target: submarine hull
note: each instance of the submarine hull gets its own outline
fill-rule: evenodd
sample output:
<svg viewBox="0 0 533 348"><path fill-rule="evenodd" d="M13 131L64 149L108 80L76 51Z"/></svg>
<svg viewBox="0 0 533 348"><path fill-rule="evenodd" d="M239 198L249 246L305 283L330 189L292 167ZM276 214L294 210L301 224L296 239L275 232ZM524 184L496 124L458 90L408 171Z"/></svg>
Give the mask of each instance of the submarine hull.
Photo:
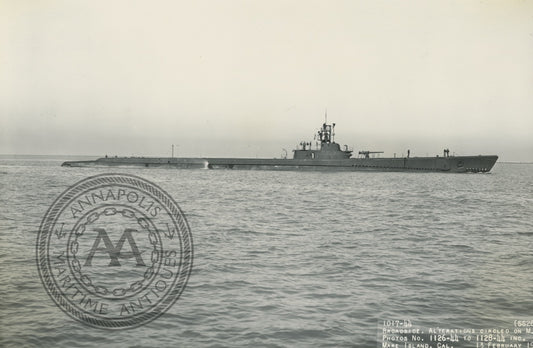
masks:
<svg viewBox="0 0 533 348"><path fill-rule="evenodd" d="M146 167L165 167L183 169L224 169L257 170L283 170L306 171L399 171L422 172L447 172L454 173L489 172L499 157L495 155L482 155L478 156L421 157L379 158L316 159L274 159L240 158L168 158L146 157L118 157L102 158L92 161L66 161L61 166L70 167L91 167L95 166L112 167L123 166Z"/></svg>

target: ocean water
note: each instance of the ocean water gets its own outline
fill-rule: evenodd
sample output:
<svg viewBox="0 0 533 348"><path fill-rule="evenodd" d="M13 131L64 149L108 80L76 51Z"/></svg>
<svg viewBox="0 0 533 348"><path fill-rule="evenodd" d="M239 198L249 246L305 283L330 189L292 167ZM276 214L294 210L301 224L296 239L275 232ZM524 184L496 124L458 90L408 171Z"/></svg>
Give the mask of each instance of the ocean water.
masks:
<svg viewBox="0 0 533 348"><path fill-rule="evenodd" d="M449 328L471 326L490 327L509 326L509 320L533 317L533 165L497 163L490 174L392 173L351 173L185 170L142 168L61 168L62 157L0 157L0 347L83 347L104 346L127 347L381 347L379 328L382 320L405 319ZM57 308L42 286L35 261L35 246L39 225L46 211L60 193L84 177L107 172L135 174L156 183L173 196L187 217L194 239L194 266L186 289L174 306L160 318L136 329L117 331L100 330L86 326L72 319Z"/></svg>

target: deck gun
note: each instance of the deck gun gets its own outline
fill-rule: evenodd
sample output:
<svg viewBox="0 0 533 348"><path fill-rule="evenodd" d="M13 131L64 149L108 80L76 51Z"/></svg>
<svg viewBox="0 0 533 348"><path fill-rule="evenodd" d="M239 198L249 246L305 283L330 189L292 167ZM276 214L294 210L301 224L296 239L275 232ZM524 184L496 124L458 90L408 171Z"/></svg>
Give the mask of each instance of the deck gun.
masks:
<svg viewBox="0 0 533 348"><path fill-rule="evenodd" d="M359 151L359 155L365 156L363 157L365 158L370 158L370 154L385 153L382 151Z"/></svg>

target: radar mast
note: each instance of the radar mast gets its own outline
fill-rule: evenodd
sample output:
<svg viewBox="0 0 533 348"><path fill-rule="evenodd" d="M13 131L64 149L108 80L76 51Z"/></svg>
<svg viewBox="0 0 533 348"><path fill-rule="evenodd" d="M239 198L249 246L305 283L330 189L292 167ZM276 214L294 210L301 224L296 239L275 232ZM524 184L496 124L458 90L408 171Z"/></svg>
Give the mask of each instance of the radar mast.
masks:
<svg viewBox="0 0 533 348"><path fill-rule="evenodd" d="M335 133L334 134L335 122L331 125L327 124L327 108L326 110L325 117L325 121L321 128L318 132L318 134L321 144L327 144L334 143L334 139Z"/></svg>

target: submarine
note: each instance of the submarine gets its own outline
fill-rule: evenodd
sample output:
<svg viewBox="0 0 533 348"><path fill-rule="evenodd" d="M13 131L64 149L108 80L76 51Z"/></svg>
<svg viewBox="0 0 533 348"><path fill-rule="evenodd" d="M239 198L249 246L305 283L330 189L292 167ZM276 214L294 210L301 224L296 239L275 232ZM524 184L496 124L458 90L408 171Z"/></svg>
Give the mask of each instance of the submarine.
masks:
<svg viewBox="0 0 533 348"><path fill-rule="evenodd" d="M407 156L397 157L379 157L382 151L359 151L357 157L352 157L353 152L346 144L341 148L340 144L335 142L335 123L327 124L327 116L325 122L315 135L316 147L312 147L312 142L302 141L297 148L293 150L293 158L273 158L223 158L149 157L105 157L87 161L67 161L62 163L62 167L92 167L96 166L111 167L123 166L146 167L165 167L183 169L280 170L309 171L385 171L398 172L402 171L415 172L479 173L486 173L490 171L498 159L497 155L458 156L450 155L449 149L444 149L442 156L437 155L433 157L411 157L408 149Z"/></svg>

